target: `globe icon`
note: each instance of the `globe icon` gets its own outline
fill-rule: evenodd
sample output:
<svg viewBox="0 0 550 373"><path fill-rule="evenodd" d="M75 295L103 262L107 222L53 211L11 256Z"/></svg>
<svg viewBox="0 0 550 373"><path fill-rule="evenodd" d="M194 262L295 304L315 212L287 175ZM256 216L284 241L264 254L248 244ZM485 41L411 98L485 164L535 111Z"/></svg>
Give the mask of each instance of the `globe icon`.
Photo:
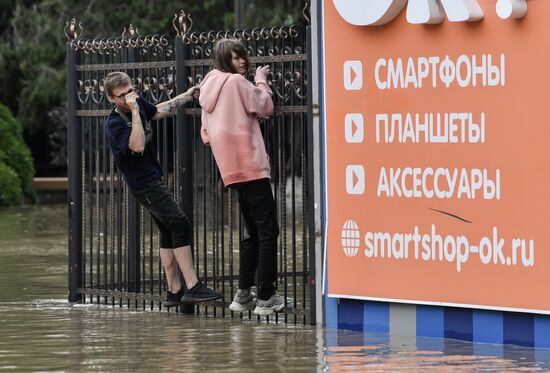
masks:
<svg viewBox="0 0 550 373"><path fill-rule="evenodd" d="M360 244L360 232L358 226L356 222L352 220L347 220L343 225L341 237L342 237L342 246L345 254L349 257L353 257L357 254Z"/></svg>

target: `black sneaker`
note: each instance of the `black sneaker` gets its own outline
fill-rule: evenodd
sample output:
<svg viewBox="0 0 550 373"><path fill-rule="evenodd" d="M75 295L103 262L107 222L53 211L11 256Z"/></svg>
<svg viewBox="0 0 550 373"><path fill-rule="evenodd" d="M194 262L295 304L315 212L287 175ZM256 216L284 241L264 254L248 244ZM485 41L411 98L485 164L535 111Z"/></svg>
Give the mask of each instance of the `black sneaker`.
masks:
<svg viewBox="0 0 550 373"><path fill-rule="evenodd" d="M178 306L182 304L182 300L181 299L184 294L184 290L182 287L178 292L174 293L167 291L167 293L165 301L163 302L163 306L167 308Z"/></svg>
<svg viewBox="0 0 550 373"><path fill-rule="evenodd" d="M220 299L224 296L220 293L207 287L206 286L203 281L198 281L196 285L195 285L190 289L186 291L181 299L182 302L191 303L200 303Z"/></svg>

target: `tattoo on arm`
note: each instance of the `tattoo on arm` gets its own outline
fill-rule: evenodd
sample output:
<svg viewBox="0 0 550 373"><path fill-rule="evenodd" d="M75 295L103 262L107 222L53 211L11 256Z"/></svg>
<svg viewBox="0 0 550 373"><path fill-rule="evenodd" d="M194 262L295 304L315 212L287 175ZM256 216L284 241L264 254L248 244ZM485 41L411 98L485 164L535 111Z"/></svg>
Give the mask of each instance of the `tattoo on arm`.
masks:
<svg viewBox="0 0 550 373"><path fill-rule="evenodd" d="M176 113L177 108L183 104L188 101L187 98L182 95L180 95L164 103L159 109L169 115L175 115Z"/></svg>

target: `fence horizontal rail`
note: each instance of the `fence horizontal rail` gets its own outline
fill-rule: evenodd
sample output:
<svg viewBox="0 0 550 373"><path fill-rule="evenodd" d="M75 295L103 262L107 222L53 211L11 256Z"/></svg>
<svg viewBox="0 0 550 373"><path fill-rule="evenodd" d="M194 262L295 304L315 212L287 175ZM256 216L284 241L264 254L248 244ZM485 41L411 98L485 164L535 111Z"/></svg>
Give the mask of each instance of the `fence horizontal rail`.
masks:
<svg viewBox="0 0 550 373"><path fill-rule="evenodd" d="M102 64L75 65L75 71L103 71L152 68L164 68L175 67L177 61L156 61L152 62L124 63ZM307 61L307 54L291 54L293 55L273 56L262 56L250 57L251 63L265 63L282 62ZM188 60L183 62L184 66L212 66L212 59L199 59L197 60Z"/></svg>
<svg viewBox="0 0 550 373"><path fill-rule="evenodd" d="M250 63L265 63L284 62L288 62L307 61L307 54L289 54L291 55L274 56L270 55L266 56L261 56L249 57ZM197 66L212 66L212 59L197 59L195 60L188 60L184 62L184 66L188 66L190 67Z"/></svg>
<svg viewBox="0 0 550 373"><path fill-rule="evenodd" d="M101 64L94 65L94 64L78 65L74 66L76 71L108 71L123 70L136 69L159 68L166 68L175 67L177 61L155 61L151 62L125 63Z"/></svg>
<svg viewBox="0 0 550 373"><path fill-rule="evenodd" d="M292 113L308 113L308 107L304 105L302 106L293 106L275 107L273 111L275 114ZM104 117L108 116L111 110L77 110L76 113L77 117ZM201 108L185 108L185 114L192 115L196 116L201 114Z"/></svg>
<svg viewBox="0 0 550 373"><path fill-rule="evenodd" d="M87 288L78 289L79 293L91 296L95 296L128 300L136 301L157 302L161 302L164 298L159 295L142 293L128 292L110 290ZM300 316L305 316L309 315L309 311L307 309L299 308L293 308L290 304L285 310L285 314ZM231 302L227 301L211 301L201 304L201 306L228 308Z"/></svg>

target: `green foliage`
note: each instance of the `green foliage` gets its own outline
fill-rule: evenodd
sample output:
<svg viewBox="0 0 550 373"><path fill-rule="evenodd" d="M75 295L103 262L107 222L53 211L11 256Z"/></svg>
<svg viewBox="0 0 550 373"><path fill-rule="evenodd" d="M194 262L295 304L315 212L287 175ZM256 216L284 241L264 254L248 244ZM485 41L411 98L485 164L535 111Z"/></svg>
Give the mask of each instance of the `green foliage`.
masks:
<svg viewBox="0 0 550 373"><path fill-rule="evenodd" d="M21 203L22 193L19 178L14 170L4 163L0 162L0 205L13 205Z"/></svg>
<svg viewBox="0 0 550 373"><path fill-rule="evenodd" d="M21 194L34 200L35 196L35 192L33 186L34 168L30 150L23 141L21 126L13 117L8 108L0 103L0 204L13 204L21 200ZM16 182L12 181L15 175Z"/></svg>
<svg viewBox="0 0 550 373"><path fill-rule="evenodd" d="M271 27L284 25L289 26L295 24L301 24L305 27L306 21L302 13L305 3L304 1L286 0L267 0L257 1L245 0L244 21L246 28L261 27Z"/></svg>
<svg viewBox="0 0 550 373"><path fill-rule="evenodd" d="M27 131L31 133L44 132L51 130L46 114L52 107L64 101L66 95L65 90L66 75L64 66L65 56L65 46L60 34L61 15L58 8L65 8L62 1L45 0L41 2L14 2L9 27L0 45L0 84L6 88L0 94L0 102L7 104Z"/></svg>
<svg viewBox="0 0 550 373"><path fill-rule="evenodd" d="M72 11L67 15L76 14L85 29L82 38L96 38L120 36L124 28L130 23L137 28L141 35L160 34L175 34L172 23L175 14L183 9L187 13L191 14L193 22L193 31L203 31L224 29L232 26L224 24L224 14L232 10L233 0L204 0L199 2L191 0L183 1L164 0L148 1L143 0L123 3L117 3L115 12L112 1L106 0L97 0L87 4L78 2L74 4L76 8L84 8L79 12Z"/></svg>
<svg viewBox="0 0 550 373"><path fill-rule="evenodd" d="M3 34L8 26L12 14L12 10L15 4L15 0L3 0L1 1L0 2L0 34Z"/></svg>
<svg viewBox="0 0 550 373"><path fill-rule="evenodd" d="M11 48L5 44L0 44L0 87L5 87L0 90L0 102L5 104L15 112L17 106L17 100L19 88L19 80L21 73L19 66L20 56Z"/></svg>

